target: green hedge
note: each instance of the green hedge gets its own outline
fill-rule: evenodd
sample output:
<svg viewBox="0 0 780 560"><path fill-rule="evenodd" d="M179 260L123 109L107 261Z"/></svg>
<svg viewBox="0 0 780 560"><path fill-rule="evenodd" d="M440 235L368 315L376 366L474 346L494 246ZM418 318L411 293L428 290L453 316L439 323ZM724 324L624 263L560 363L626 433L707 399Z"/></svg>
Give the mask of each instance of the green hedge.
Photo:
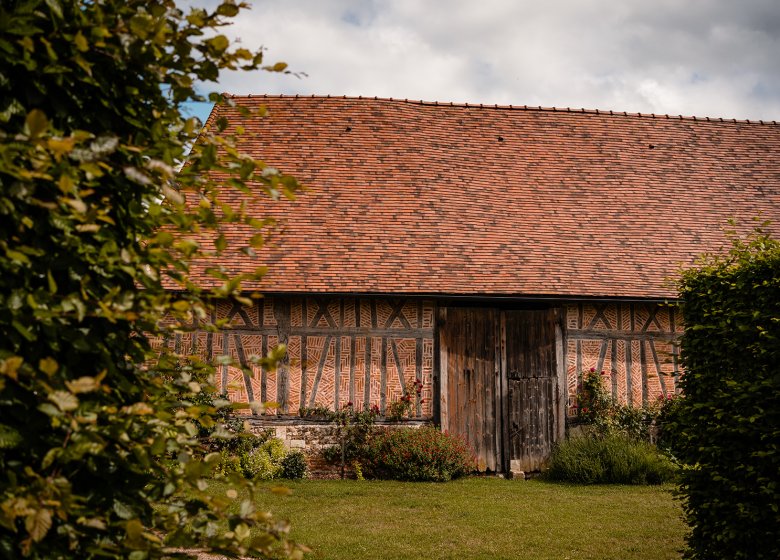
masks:
<svg viewBox="0 0 780 560"><path fill-rule="evenodd" d="M736 242L727 257L709 260L698 268L684 272L680 285L686 329L680 345L685 371L681 384L685 395L668 426L676 456L686 464L681 486L687 520L691 527L687 557L699 559L722 558L759 560L780 558L780 386L780 242L759 234L747 243Z"/></svg>

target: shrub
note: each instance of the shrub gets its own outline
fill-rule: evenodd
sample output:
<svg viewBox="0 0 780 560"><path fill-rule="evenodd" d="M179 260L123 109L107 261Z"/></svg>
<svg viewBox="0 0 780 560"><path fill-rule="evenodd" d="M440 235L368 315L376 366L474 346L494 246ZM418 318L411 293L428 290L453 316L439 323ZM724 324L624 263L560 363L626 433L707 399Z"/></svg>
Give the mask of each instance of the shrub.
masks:
<svg viewBox="0 0 780 560"><path fill-rule="evenodd" d="M282 473L281 460L276 462L264 445L248 452L243 453L239 456L241 471L244 476L249 479L268 480L278 477Z"/></svg>
<svg viewBox="0 0 780 560"><path fill-rule="evenodd" d="M633 439L621 434L610 434L602 437L594 437L590 436L566 439L556 446L551 456L550 467L546 474L549 479L587 484L607 483L630 484L658 484L672 480L677 470L672 461L651 444Z"/></svg>
<svg viewBox="0 0 780 560"><path fill-rule="evenodd" d="M189 369L174 367L173 360L159 360L155 341L197 324L211 328L205 296L246 298L240 281L261 276L260 270L233 277L219 270L215 289L203 295L189 271L194 258L203 262L228 248L222 225L228 221L254 228L263 223L233 205L225 187L275 197L294 194L296 181L237 151L221 121L198 135L199 123L180 114L184 101L205 99L194 88L218 79L220 70L261 69L262 54L231 43L219 30L247 5L229 0L211 3L208 9L168 0L11 0L0 3L0 354L0 555L4 558L158 558L174 554L171 549L196 545L235 557L293 553L282 523L247 505L230 512L226 501L203 490L215 464L200 458L199 428L209 430L216 407L185 404L176 395L197 395L202 388ZM225 523L231 531L214 530L217 522ZM236 485L252 490L247 480ZM283 63L267 68L283 71Z"/></svg>
<svg viewBox="0 0 780 560"><path fill-rule="evenodd" d="M476 460L473 452L463 440L442 432L434 427L426 426L418 428L405 428L381 432L371 441L366 466L366 474L374 478L393 479L407 481L446 481L466 475L476 469Z"/></svg>
<svg viewBox="0 0 780 560"><path fill-rule="evenodd" d="M400 421L407 417L411 418L414 414L414 407L417 402L422 403L425 401L421 397L423 384L420 380L416 380L407 384L404 388L402 396L397 400L390 403L387 408L386 415L388 421Z"/></svg>
<svg viewBox="0 0 780 560"><path fill-rule="evenodd" d="M339 444L323 449L322 455L327 462L341 465L341 477L344 478L347 464L358 464L366 458L371 440L375 433L375 420L380 411L376 405L361 411L355 410L351 402L332 416L338 427Z"/></svg>
<svg viewBox="0 0 780 560"><path fill-rule="evenodd" d="M287 479L301 479L306 477L307 469L306 455L301 451L295 450L289 452L284 458L281 463L282 470L281 477Z"/></svg>
<svg viewBox="0 0 780 560"><path fill-rule="evenodd" d="M650 439L650 427L657 419L667 397L661 395L659 401L642 407L633 407L616 403L605 383L605 372L597 372L594 367L583 373L583 390L580 396L577 411L577 417L581 423L590 427L589 431L592 436L605 436L619 433L632 439L646 441Z"/></svg>
<svg viewBox="0 0 780 560"><path fill-rule="evenodd" d="M663 432L671 437L673 453L683 462L691 466L683 472L681 487L687 521L691 528L687 554L689 558L780 559L780 374L780 243L758 231L746 242L735 240L731 251L726 257L708 259L697 268L683 273L679 288L685 319L685 331L681 341L681 353L685 372L681 382L684 396Z"/></svg>

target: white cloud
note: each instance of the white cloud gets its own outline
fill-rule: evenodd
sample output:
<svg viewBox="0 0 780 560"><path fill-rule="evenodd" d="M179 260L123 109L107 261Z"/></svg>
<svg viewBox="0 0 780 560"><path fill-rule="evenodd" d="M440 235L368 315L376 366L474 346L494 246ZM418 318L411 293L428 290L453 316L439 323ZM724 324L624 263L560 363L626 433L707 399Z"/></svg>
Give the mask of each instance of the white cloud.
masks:
<svg viewBox="0 0 780 560"><path fill-rule="evenodd" d="M480 0L426 1L266 0L255 3L253 11L243 12L227 33L250 47L267 47L268 61L285 60L293 70L309 74L304 78L258 73L225 75L216 89L238 93L362 95L445 101L581 107L676 114L780 120L780 9L777 0L687 0L621 0L518 1Z"/></svg>

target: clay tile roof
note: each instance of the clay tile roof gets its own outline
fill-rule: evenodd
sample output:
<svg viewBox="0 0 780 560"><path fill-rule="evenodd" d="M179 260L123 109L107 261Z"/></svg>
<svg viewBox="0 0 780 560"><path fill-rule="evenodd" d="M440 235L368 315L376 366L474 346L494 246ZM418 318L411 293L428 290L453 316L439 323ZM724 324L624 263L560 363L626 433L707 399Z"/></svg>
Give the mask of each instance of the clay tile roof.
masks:
<svg viewBox="0 0 780 560"><path fill-rule="evenodd" d="M236 105L267 106L269 116L248 119L224 103L211 114L227 117L230 127L245 126L240 149L297 178L310 188L295 201L275 202L255 209L259 216L274 215L284 224L271 246L252 258L236 251L222 263L234 272L268 264L269 272L262 284L249 287L271 292L381 293L577 297L664 298L676 295L669 282L680 266L689 266L701 252L721 251L728 243L723 232L732 217L748 230L755 216L776 221L770 228L780 235L780 127L775 123L573 109L488 106L369 98L276 96L232 97ZM234 241L249 233L234 225L229 237Z"/></svg>

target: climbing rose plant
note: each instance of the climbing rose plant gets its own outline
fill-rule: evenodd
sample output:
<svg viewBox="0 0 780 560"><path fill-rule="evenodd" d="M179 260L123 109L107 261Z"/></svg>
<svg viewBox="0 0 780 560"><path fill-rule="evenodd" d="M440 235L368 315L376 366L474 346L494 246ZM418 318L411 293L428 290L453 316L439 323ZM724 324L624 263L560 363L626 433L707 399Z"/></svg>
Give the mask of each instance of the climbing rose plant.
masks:
<svg viewBox="0 0 780 560"><path fill-rule="evenodd" d="M286 539L287 527L253 505L254 487L240 476L233 481L248 490L247 497L228 512L239 491L231 487L222 496L203 492L219 457L200 453L198 427L213 426L222 402L207 406L189 398L202 390L201 376L210 374L208 365L180 359L157 360L150 342L197 323L208 329L205 296L242 298L241 280L259 278L259 272L233 277L216 265L206 271L216 288L206 294L192 279L190 263L219 256L227 247L224 223L260 228L266 225L226 203L231 190L251 195L293 196L296 181L237 151L232 138L219 134L227 123L217 121L198 137L199 122L181 115L182 102L205 99L194 90L196 82L215 80L221 70L285 70L284 64L263 66L261 53L233 47L220 30L247 5L224 0L211 11L198 8L181 9L171 0L10 0L0 4L0 556L39 558L127 557L135 560L181 555L179 547L197 545L229 555L301 555ZM249 253L263 242L261 229L242 250Z"/></svg>

